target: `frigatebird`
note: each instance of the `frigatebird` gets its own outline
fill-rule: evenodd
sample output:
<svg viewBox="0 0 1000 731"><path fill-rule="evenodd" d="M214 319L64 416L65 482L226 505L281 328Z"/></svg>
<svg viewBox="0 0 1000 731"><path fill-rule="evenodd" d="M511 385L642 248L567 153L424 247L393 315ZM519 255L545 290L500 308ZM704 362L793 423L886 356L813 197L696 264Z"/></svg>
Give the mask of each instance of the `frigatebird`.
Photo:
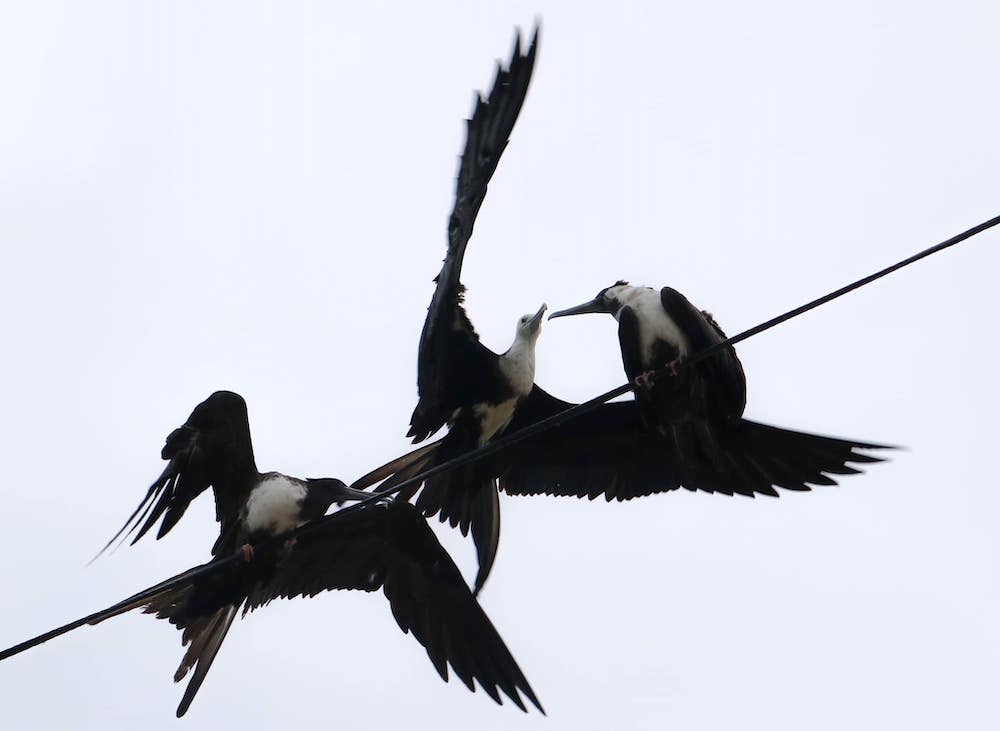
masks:
<svg viewBox="0 0 1000 731"><path fill-rule="evenodd" d="M473 692L475 680L496 703L502 703L497 688L525 711L519 692L545 713L512 655L465 583L462 575L416 508L405 502L388 499L365 506L282 542L280 536L325 513L333 501L373 496L350 489L338 480L302 480L275 472L260 474L255 465L245 402L238 394L220 390L198 405L183 426L169 434L163 456L171 461L142 504L151 504L157 494L163 493L143 527L146 531L161 514L166 516L160 534L167 532L195 496L212 485L223 533L212 549L217 562L236 553L241 557L208 574L193 570L191 580L154 587L89 618L92 625L139 607L169 621L182 631L182 644L189 646L173 679L178 682L194 669L176 713L181 717L190 706L238 612L250 611L280 597L313 596L325 590L346 589L373 591L382 588L400 628L423 644L437 672L448 681L448 665ZM17 648L18 653L54 635L50 634ZM143 519L137 512L129 522L138 525Z"/></svg>
<svg viewBox="0 0 1000 731"><path fill-rule="evenodd" d="M832 475L854 475L861 471L853 466L884 461L866 451L888 449L886 445L792 431L744 419L745 381L740 363L731 347L691 367L695 374L680 380L684 370L673 364L678 375L656 378L648 372L724 339L725 335L708 313L699 312L672 290L664 294L674 315L669 323L659 322L621 345L628 374L638 381L636 400L607 403L467 465L482 479L497 479L500 490L512 495L550 495L622 501L681 488L712 493L779 496L776 488L807 492L814 485L836 485ZM355 483L355 487L383 480L380 490L387 490L439 462L433 451L439 442L396 459ZM527 398L522 401L504 432L512 435L577 405L554 397L536 384ZM609 303L626 285L620 282L584 305L555 313L551 317L597 311L623 313L621 333L635 333L634 321L651 309L649 295L642 296L642 305L627 313ZM669 345L670 333L691 332L680 347ZM673 377L678 383L662 384Z"/></svg>
<svg viewBox="0 0 1000 731"><path fill-rule="evenodd" d="M303 522L323 516L332 504L370 496L334 478L312 478L304 480L274 472L260 473L256 467L250 434L246 403L240 395L229 391L217 391L197 406L183 424L168 435L160 456L169 462L125 524L103 548L102 553L124 534L125 538L134 532L133 545L161 520L157 540L167 534L181 518L192 501L211 486L221 533L212 549L212 555L227 555L239 546L250 545L253 534L262 530L284 532Z"/></svg>
<svg viewBox="0 0 1000 731"><path fill-rule="evenodd" d="M619 339L624 368L628 378L641 388L635 394L647 426L667 432L676 424L702 420L717 424L735 422L741 418L746 404L746 381L744 371L733 347L722 348L689 369L678 369L686 357L721 342L726 336L710 313L695 308L681 293L667 286L658 291L648 287L636 287L621 280L600 291L594 299L577 306L552 313L548 319L590 313L610 313L619 323ZM655 378L654 370L668 368L672 377Z"/></svg>
<svg viewBox="0 0 1000 731"><path fill-rule="evenodd" d="M526 96L536 56L538 35L537 28L526 52L522 50L521 38L518 32L507 69L499 64L489 97L479 96L467 125L466 140L459 167L454 205L449 221L447 254L440 270L421 335L418 356L418 402L412 414L408 435L418 444L448 424L448 434L439 442L412 453L408 462L396 463L394 470L404 470L422 456L421 466L438 463L482 445L503 431L520 404L532 390L534 375L534 349L546 307L544 303L534 314L526 314L517 321L513 343L507 351L499 355L482 344L463 306L464 288L460 280L463 258L477 215ZM482 588L496 556L500 523L499 499L493 479L474 470L460 469L426 481L415 504L428 517L438 514L466 536L471 528L480 566L475 581L476 593ZM372 474L354 486L371 485L381 477ZM402 495L409 499L419 488L415 487Z"/></svg>
<svg viewBox="0 0 1000 731"><path fill-rule="evenodd" d="M644 493L655 482L713 492L778 495L774 487L808 491L808 484L836 484L826 473L851 474L859 472L846 464L883 461L855 450L879 450L888 446L801 433L742 419L747 397L745 373L733 347L729 345L688 368L681 367L687 358L727 338L710 313L697 309L681 294L668 286L659 291L618 281L584 304L554 313L549 318L600 312L612 314L619 323L619 337L625 373L635 384L636 402L609 404L586 419L520 450L521 463L508 465L508 491L519 492L544 483L544 491L564 494L563 479L553 480L552 471L584 475L591 495L602 470L580 473L581 462L563 466L562 460L580 457L586 465L585 445L602 450L615 465L603 475L614 483L602 490L621 499ZM550 398L533 401L533 412L518 416L534 421L572 405ZM544 464L540 466L524 456L532 450ZM670 373L657 377L655 371L663 367ZM577 447L563 443L570 434ZM516 448L506 459L515 460ZM537 451L548 446L547 455Z"/></svg>
<svg viewBox="0 0 1000 731"><path fill-rule="evenodd" d="M667 434L650 426L644 400L604 404L590 413L475 462L425 480L417 505L428 515L438 514L466 532L471 525L480 560L474 589L481 590L496 554L499 531L499 497L495 486L511 495L547 494L623 500L682 488L727 494L778 494L775 487L797 490L837 483L829 475L858 473L850 465L882 461L858 450L881 449L880 445L789 431L745 420L732 429L716 434L717 445L692 425ZM411 452L361 477L351 486L362 489L382 481L377 490L386 491L497 436L511 434L574 406L533 384L533 344L544 309L520 319L513 351L532 355L518 388L510 388L500 365L503 358L482 347L461 304L463 290L458 277L472 222L520 106L507 103L507 126L489 121L504 89L501 69L488 103L481 99L469 124L469 133L460 168L456 206L451 219L449 248L422 334L418 374L420 401L411 421L410 435L419 443L450 420L451 428L445 438ZM483 143L481 129L501 131L491 148L498 150L476 174L474 150ZM728 383L729 399L745 402L745 387ZM511 87L516 87L519 52L511 60ZM499 385L501 396L490 396L487 388ZM489 436L481 424L499 425ZM525 89L529 67L521 70ZM409 496L417 488L409 487L400 495ZM523 102L523 90L514 97Z"/></svg>

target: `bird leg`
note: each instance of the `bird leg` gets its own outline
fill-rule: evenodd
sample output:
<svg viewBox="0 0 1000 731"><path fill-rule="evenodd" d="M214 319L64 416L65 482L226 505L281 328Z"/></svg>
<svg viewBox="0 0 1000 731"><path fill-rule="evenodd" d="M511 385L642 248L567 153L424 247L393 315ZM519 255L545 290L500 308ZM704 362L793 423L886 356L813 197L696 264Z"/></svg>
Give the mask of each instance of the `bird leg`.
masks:
<svg viewBox="0 0 1000 731"><path fill-rule="evenodd" d="M248 543L242 545L240 549L240 553L243 560L248 563L251 561L254 555L254 551L253 546Z"/></svg>
<svg viewBox="0 0 1000 731"><path fill-rule="evenodd" d="M651 389L658 374L658 370L649 370L640 374L632 380L634 385L647 389ZM679 373L679 369L685 360L680 355L664 365L663 369L667 370L672 376L677 377Z"/></svg>
<svg viewBox="0 0 1000 731"><path fill-rule="evenodd" d="M293 536L289 538L284 541L284 546L286 549L290 549L294 547L297 543L297 538Z"/></svg>
<svg viewBox="0 0 1000 731"><path fill-rule="evenodd" d="M655 380L656 372L651 370L642 373L633 379L633 383L637 386L647 389L651 389Z"/></svg>

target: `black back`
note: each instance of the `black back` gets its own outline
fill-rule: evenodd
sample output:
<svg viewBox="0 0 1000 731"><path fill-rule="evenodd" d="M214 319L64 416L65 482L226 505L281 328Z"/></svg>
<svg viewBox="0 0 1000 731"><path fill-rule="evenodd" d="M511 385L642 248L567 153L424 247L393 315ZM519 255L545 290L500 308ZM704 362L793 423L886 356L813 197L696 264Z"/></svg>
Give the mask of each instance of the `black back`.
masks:
<svg viewBox="0 0 1000 731"><path fill-rule="evenodd" d="M728 347L690 367L680 369L677 375L663 376L656 379L651 389L640 389L636 395L643 418L650 428L669 429L672 425L704 420L714 425L735 424L743 414L746 401L745 375L734 348ZM682 294L665 286L660 293L661 305L688 342L688 358L725 339L725 334L711 316L693 306ZM640 352L640 325L637 314L628 306L619 313L619 338L625 372L631 381L645 371L660 369L680 354L675 344L663 341L654 342L651 355Z"/></svg>

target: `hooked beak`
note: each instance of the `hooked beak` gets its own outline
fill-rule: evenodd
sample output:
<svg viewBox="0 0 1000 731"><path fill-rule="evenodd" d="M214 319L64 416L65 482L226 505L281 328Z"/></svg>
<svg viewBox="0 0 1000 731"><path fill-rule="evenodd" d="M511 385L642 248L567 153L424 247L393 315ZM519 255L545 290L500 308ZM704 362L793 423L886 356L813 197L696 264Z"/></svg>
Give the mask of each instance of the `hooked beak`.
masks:
<svg viewBox="0 0 1000 731"><path fill-rule="evenodd" d="M535 315L530 319L528 324L531 326L531 331L534 332L539 329L543 316L547 309L547 304L543 303Z"/></svg>
<svg viewBox="0 0 1000 731"><path fill-rule="evenodd" d="M592 313L603 313L607 311L605 307L596 299L584 303L570 308L555 312L549 315L549 320L559 317Z"/></svg>

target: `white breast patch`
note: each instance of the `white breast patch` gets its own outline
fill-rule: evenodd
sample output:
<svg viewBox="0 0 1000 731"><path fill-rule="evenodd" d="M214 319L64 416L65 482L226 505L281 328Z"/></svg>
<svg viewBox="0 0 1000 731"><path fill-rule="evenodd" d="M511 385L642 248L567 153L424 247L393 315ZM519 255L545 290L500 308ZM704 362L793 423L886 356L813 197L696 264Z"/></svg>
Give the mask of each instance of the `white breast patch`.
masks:
<svg viewBox="0 0 1000 731"><path fill-rule="evenodd" d="M480 422L480 433L479 446L483 445L508 423L512 418L519 399L515 397L498 404L475 404L474 411Z"/></svg>
<svg viewBox="0 0 1000 731"><path fill-rule="evenodd" d="M299 516L301 503L306 493L306 487L300 482L282 475L276 474L267 477L254 488L246 502L244 522L248 532L264 531L274 535L280 534L295 528L301 523Z"/></svg>
<svg viewBox="0 0 1000 731"><path fill-rule="evenodd" d="M527 342L522 338L517 338L509 350L499 358L499 366L502 373L506 377L515 393L520 396L526 396L531 392L534 381L535 362L533 342Z"/></svg>
<svg viewBox="0 0 1000 731"><path fill-rule="evenodd" d="M677 347L681 356L687 356L688 346L686 338L676 324L667 314L663 308L659 291L646 288L630 288L631 290L622 300L624 305L632 308L638 319L641 351L644 357L644 362L648 365L653 357L652 348L657 341L665 341Z"/></svg>

